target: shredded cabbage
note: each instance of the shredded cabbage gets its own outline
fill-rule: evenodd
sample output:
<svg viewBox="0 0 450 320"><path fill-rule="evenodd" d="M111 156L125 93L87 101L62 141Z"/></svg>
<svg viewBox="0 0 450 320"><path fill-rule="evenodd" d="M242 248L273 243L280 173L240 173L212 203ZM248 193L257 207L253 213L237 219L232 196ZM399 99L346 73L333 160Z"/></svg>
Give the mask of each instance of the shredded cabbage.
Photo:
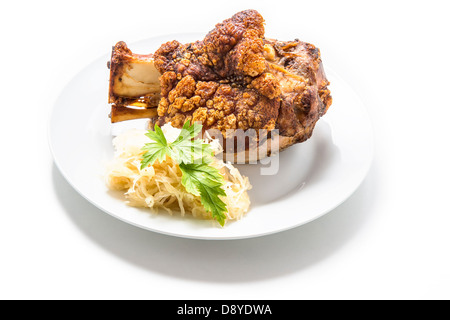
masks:
<svg viewBox="0 0 450 320"><path fill-rule="evenodd" d="M165 161L161 162L157 161L151 166L140 169L143 151L140 149L149 141L145 134L146 130L132 129L122 133L113 139L113 144L116 149L114 159L107 165L106 184L110 189L124 191L126 202L132 206L153 208L157 212L160 208L171 214L178 212L182 215L191 214L195 217L207 219L212 219L211 213L206 211L200 201L200 197L187 192L181 182L182 173L177 163L167 156ZM227 220L238 220L249 210L250 200L247 191L252 188L247 177L241 175L239 171L230 163L225 163L221 160L214 158L213 166L217 168L224 177L224 189L227 197L221 197L227 206ZM168 142L175 140L181 130L167 124L161 127ZM207 136L205 142L210 144L216 154L222 152L222 148L219 142Z"/></svg>

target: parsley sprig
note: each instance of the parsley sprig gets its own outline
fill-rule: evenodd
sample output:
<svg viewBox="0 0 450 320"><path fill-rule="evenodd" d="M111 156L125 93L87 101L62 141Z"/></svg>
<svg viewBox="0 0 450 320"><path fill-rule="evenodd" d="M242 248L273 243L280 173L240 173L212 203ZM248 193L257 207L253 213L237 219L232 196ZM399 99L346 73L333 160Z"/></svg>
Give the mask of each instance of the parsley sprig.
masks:
<svg viewBox="0 0 450 320"><path fill-rule="evenodd" d="M223 186L224 180L218 169L212 166L213 156L213 152L211 146L200 139L194 139L202 131L202 125L198 124L191 124L188 120L184 125L179 135L173 142L169 143L160 127L157 124L154 131L149 130L145 135L153 141L148 143L141 149L145 151L141 164L141 170L150 165L153 165L156 160L165 161L167 155L177 162L182 173L182 184L189 193L200 197L201 202L207 212L211 212L213 218L215 219L223 226L226 218L225 213L227 211L226 204L221 200L219 196L226 196Z"/></svg>

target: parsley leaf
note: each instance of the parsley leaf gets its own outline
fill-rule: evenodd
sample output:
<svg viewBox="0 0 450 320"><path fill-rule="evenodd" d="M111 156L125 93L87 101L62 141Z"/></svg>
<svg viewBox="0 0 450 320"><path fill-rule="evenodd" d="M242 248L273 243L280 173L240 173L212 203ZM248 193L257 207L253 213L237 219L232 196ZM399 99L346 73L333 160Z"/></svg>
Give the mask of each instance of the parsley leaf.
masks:
<svg viewBox="0 0 450 320"><path fill-rule="evenodd" d="M200 139L194 139L202 131L202 125L198 124L191 124L188 120L184 125L178 137L172 143L168 143L160 127L155 124L155 131L149 131L145 135L154 141L147 144L141 149L145 151L141 164L141 170L148 166L153 164L156 160L164 161L167 155L177 162L182 172L182 184L188 192L196 196L200 196L201 202L207 212L211 212L212 216L223 226L225 222L226 217L224 213L227 212L226 204L221 200L219 196L226 196L223 186L224 180L218 169L210 165L213 160L213 151L210 145L204 142Z"/></svg>
<svg viewBox="0 0 450 320"><path fill-rule="evenodd" d="M187 164L181 163L179 166L183 174L182 177L182 183L185 187L187 191L195 195L200 195L201 199L201 202L207 211L212 213L212 215L223 227L226 217L224 213L227 211L225 203L221 200L219 196L226 196L226 194L222 187L223 183L223 178L218 169L213 167L208 164L208 161L203 162L199 164L195 163Z"/></svg>
<svg viewBox="0 0 450 320"><path fill-rule="evenodd" d="M191 126L189 121L186 121L177 139L171 144L172 150L172 156L176 159L178 163L193 163L197 159L201 159L203 156L203 152L207 152L212 153L210 145L202 142L202 140L198 139L194 140L195 137L200 133L202 129L202 125L194 123Z"/></svg>
<svg viewBox="0 0 450 320"><path fill-rule="evenodd" d="M141 170L150 165L153 165L156 160L163 161L165 160L166 154L170 153L170 148L163 133L161 129L158 125L155 125L155 131L151 131L149 130L146 134L147 138L148 137L155 142L145 144L142 150L146 151L143 156L143 160L141 162Z"/></svg>

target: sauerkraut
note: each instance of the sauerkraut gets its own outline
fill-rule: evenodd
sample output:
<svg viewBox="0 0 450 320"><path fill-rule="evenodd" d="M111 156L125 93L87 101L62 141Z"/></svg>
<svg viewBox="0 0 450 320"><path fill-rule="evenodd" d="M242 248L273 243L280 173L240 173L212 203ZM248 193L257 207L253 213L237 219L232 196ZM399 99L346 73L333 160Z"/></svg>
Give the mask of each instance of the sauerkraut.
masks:
<svg viewBox="0 0 450 320"><path fill-rule="evenodd" d="M152 165L140 170L143 152L142 147L150 140L145 136L146 130L132 129L122 133L113 139L115 151L114 159L107 165L106 182L109 189L123 191L126 202L131 206L152 208L155 213L162 209L170 214L179 213L183 216L190 214L195 217L206 219L212 219L211 213L206 211L200 201L200 197L187 192L181 181L182 173L177 163L167 156L165 161L159 162L158 160ZM238 220L249 210L250 200L247 191L252 187L247 177L241 175L239 171L230 163L226 163L214 157L212 165L218 169L224 178L224 190L227 197L221 197L227 207L226 220ZM167 124L161 127L168 142L175 140L181 130ZM216 140L206 137L205 142L210 144L216 154L222 152L220 143Z"/></svg>

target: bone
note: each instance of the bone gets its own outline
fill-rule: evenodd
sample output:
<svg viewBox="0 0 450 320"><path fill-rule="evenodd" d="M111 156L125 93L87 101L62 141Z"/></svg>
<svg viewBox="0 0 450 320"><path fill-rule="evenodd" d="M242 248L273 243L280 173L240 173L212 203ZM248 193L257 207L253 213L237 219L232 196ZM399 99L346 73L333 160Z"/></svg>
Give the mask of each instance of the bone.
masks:
<svg viewBox="0 0 450 320"><path fill-rule="evenodd" d="M157 116L157 108L139 108L141 109L125 107L122 106L112 105L111 108L110 118L112 123L115 123L123 121L131 120L135 119L152 118Z"/></svg>
<svg viewBox="0 0 450 320"><path fill-rule="evenodd" d="M160 93L160 85L159 80L160 74L155 67L152 55L145 55L135 54L128 48L124 42L119 42L113 49L111 59L109 63L110 71L109 103L117 103L119 98L140 98L149 94L154 95Z"/></svg>

